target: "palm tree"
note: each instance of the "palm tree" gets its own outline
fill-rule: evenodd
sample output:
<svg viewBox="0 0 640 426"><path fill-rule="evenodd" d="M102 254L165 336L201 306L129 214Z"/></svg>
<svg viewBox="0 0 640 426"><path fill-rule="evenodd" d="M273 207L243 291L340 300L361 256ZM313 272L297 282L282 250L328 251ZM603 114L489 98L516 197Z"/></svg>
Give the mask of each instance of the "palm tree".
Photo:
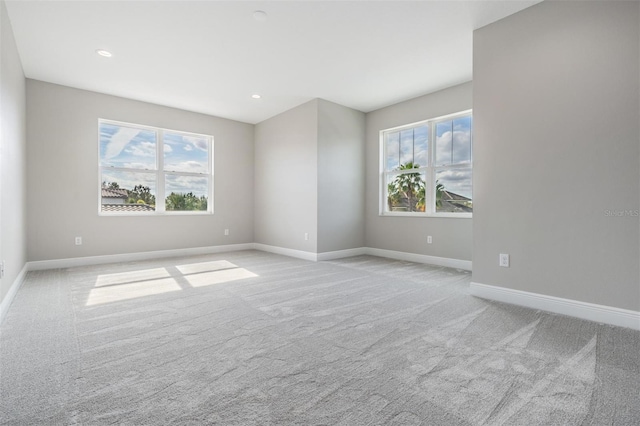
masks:
<svg viewBox="0 0 640 426"><path fill-rule="evenodd" d="M408 211L424 211L424 201L425 183L418 171L414 173L404 173L397 176L388 186L388 202L390 207L396 207L404 200L406 199ZM420 168L419 164L414 164L413 162L409 162L400 166L399 170L408 170Z"/></svg>
<svg viewBox="0 0 640 426"><path fill-rule="evenodd" d="M423 185L420 189L418 193L418 200L416 204L417 210L421 212L425 212L426 202L426 187Z"/></svg>
<svg viewBox="0 0 640 426"><path fill-rule="evenodd" d="M442 204L442 196L445 191L445 189L444 185L437 180L436 181L436 206L441 208Z"/></svg>
<svg viewBox="0 0 640 426"><path fill-rule="evenodd" d="M171 192L169 196L166 197L165 202L165 209L168 211L182 211L187 210L185 194L179 193Z"/></svg>

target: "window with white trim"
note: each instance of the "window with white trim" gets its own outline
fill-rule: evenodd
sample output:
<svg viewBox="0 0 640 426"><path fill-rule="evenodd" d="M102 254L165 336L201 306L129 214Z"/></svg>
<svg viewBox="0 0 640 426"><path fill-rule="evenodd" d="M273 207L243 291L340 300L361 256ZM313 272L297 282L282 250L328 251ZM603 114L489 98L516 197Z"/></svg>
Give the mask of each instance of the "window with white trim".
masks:
<svg viewBox="0 0 640 426"><path fill-rule="evenodd" d="M473 209L472 200L472 115L470 110L460 113L386 130L380 131L381 149L381 215L391 215L470 217Z"/></svg>
<svg viewBox="0 0 640 426"><path fill-rule="evenodd" d="M100 119L99 124L99 214L125 214L212 213L213 187L213 136L204 135Z"/></svg>

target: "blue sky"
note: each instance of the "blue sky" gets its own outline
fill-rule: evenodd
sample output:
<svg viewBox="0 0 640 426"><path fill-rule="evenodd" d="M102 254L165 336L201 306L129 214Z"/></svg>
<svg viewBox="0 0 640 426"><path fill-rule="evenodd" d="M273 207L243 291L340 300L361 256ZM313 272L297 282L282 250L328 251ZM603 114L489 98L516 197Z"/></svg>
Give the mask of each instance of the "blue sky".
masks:
<svg viewBox="0 0 640 426"><path fill-rule="evenodd" d="M108 123L100 123L100 164L105 167L101 181L116 182L123 188L130 189L139 184L150 187L153 193L156 194L155 181L155 173L133 172L117 170L109 170L108 167L129 168L143 170L156 171L158 136L156 131ZM167 173L165 178L166 194L173 192L192 192L197 195L208 195L208 178L204 176L189 176L178 173L190 173L207 174L209 170L209 145L207 137L168 131L164 131L163 157L165 171L174 173Z"/></svg>
<svg viewBox="0 0 640 426"><path fill-rule="evenodd" d="M472 117L463 117L453 120L436 124L436 154L435 165L471 164L471 133ZM472 198L472 171L468 169L449 169L436 171L436 179L439 183L443 184L446 190L464 196L468 198Z"/></svg>
<svg viewBox="0 0 640 426"><path fill-rule="evenodd" d="M393 170L398 168L402 164L406 164L412 162L422 167L427 166L428 150L428 128L426 125L387 134L386 165L388 170Z"/></svg>
<svg viewBox="0 0 640 426"><path fill-rule="evenodd" d="M464 117L450 121L442 122L436 124L436 158L435 165L467 164L471 162L471 117Z"/></svg>
<svg viewBox="0 0 640 426"><path fill-rule="evenodd" d="M438 166L471 164L471 137L472 117L462 117L452 120L436 123L435 158L434 164ZM386 154L385 163L387 170L397 170L401 164L405 164L412 161L421 166L427 166L429 128L425 125L415 128L392 132L386 134ZM472 171L467 169L450 169L436 171L436 180L443 184L448 191L471 198L472 190Z"/></svg>
<svg viewBox="0 0 640 426"><path fill-rule="evenodd" d="M130 127L119 126L107 123L101 123L100 128L100 161L102 166L109 166L152 170L156 169L156 151L157 141L156 132L149 130L143 130Z"/></svg>
<svg viewBox="0 0 640 426"><path fill-rule="evenodd" d="M208 142L205 137L201 137L181 134L177 133L164 132L164 169L168 171L200 173L207 173L208 169Z"/></svg>

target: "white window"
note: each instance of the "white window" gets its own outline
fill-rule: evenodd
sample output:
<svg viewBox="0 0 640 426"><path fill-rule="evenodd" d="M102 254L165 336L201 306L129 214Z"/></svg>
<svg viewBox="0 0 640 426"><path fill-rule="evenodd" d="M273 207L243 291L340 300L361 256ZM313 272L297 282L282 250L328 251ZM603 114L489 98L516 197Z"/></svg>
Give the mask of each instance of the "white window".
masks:
<svg viewBox="0 0 640 426"><path fill-rule="evenodd" d="M213 188L212 175L213 138L210 136L105 120L99 120L99 214L125 214L212 213Z"/></svg>
<svg viewBox="0 0 640 426"><path fill-rule="evenodd" d="M472 118L471 111L465 112L381 131L381 214L389 215L472 217Z"/></svg>

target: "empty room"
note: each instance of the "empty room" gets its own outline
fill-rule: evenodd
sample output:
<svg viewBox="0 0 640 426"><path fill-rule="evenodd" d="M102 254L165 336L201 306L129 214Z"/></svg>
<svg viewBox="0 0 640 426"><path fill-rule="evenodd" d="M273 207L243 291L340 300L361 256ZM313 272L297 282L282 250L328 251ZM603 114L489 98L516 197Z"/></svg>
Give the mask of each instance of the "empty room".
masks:
<svg viewBox="0 0 640 426"><path fill-rule="evenodd" d="M640 425L640 1L340 1L57 1L0 0L0 425L582 425Z"/></svg>

